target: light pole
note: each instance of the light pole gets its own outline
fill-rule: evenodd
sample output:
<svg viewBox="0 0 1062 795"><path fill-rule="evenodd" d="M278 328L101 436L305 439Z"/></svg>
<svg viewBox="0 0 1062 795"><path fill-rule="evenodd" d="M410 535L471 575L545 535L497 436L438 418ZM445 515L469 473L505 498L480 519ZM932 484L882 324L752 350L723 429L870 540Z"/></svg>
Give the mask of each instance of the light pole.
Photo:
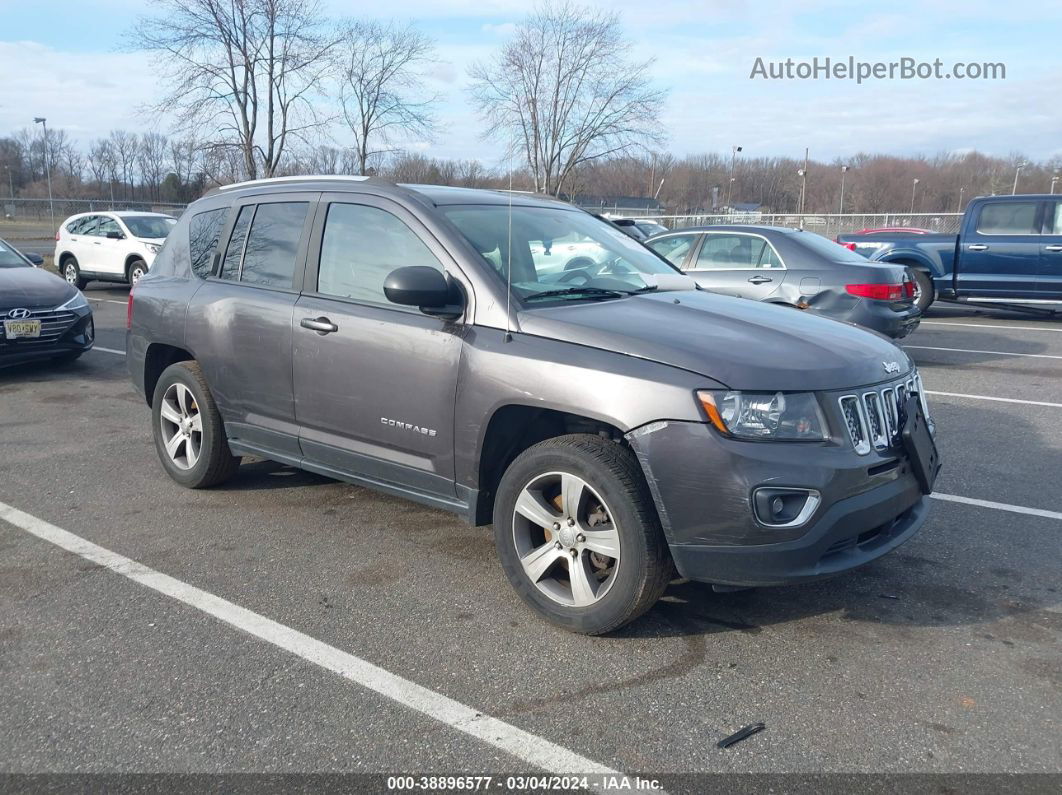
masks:
<svg viewBox="0 0 1062 795"><path fill-rule="evenodd" d="M743 150L743 146L734 145L732 148L732 157L731 166L728 184L727 199L727 211L730 212L732 195L733 184L735 181L736 158L738 153L739 153Z"/></svg>
<svg viewBox="0 0 1062 795"><path fill-rule="evenodd" d="M963 210L963 197L965 186L960 186L959 195L958 206L957 211L961 213Z"/></svg>
<svg viewBox="0 0 1062 795"><path fill-rule="evenodd" d="M805 169L799 169L797 173L801 178L801 187L799 207L798 215L801 215L801 225L803 225L803 219L802 217L804 213L805 203L806 182L807 170Z"/></svg>
<svg viewBox="0 0 1062 795"><path fill-rule="evenodd" d="M55 226L54 208L50 175L49 145L47 133L46 118L42 117L35 117L33 122L42 124L44 141L43 149L48 191L50 217L53 230Z"/></svg>
<svg viewBox="0 0 1062 795"><path fill-rule="evenodd" d="M1055 187L1057 183L1058 183L1061 175L1057 174L1052 177L1050 185L1050 193L1053 194L1055 193Z"/></svg>
<svg viewBox="0 0 1062 795"><path fill-rule="evenodd" d="M841 165L841 176L840 195L839 210L838 215L843 214L844 197L845 179L846 172L850 169L848 165Z"/></svg>
<svg viewBox="0 0 1062 795"><path fill-rule="evenodd" d="M13 177L11 171L10 165L5 165L5 169L7 173L9 185L9 189L10 197L14 199L13 181Z"/></svg>
<svg viewBox="0 0 1062 795"><path fill-rule="evenodd" d="M910 207L909 214L914 214L915 197L917 186L920 182L919 178L914 178L912 182L912 190Z"/></svg>
<svg viewBox="0 0 1062 795"><path fill-rule="evenodd" d="M1029 164L1024 161L1017 163L1014 181L1012 189L1012 195L1015 195L1017 190L1019 177L1022 169Z"/></svg>

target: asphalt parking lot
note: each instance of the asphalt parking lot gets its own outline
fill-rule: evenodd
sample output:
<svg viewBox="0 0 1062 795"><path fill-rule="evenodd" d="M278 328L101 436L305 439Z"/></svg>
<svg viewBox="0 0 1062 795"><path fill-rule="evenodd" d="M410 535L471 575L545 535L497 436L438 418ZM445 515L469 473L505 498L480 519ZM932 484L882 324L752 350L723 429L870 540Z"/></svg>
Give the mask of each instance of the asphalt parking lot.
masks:
<svg viewBox="0 0 1062 795"><path fill-rule="evenodd" d="M482 773L571 772L586 762L631 774L718 772L798 772L1059 773L1062 765L1062 321L962 308L937 308L905 345L922 369L945 463L929 523L911 542L874 564L832 580L796 587L718 594L706 586L678 581L647 616L614 636L590 639L553 629L526 610L501 574L488 528L470 529L450 515L266 462L246 463L233 481L212 491L187 492L164 475L152 446L148 410L126 378L124 356L125 288L94 284L86 290L96 312L97 348L69 367L31 366L0 370L0 502L21 512L0 520L0 770L10 773L57 771ZM130 578L130 563L102 566L25 529L45 522L171 578L195 592L183 601ZM763 721L767 729L725 751L715 743L741 726ZM202 591L252 613L204 611ZM247 631L251 613L277 623L254 635Z"/></svg>

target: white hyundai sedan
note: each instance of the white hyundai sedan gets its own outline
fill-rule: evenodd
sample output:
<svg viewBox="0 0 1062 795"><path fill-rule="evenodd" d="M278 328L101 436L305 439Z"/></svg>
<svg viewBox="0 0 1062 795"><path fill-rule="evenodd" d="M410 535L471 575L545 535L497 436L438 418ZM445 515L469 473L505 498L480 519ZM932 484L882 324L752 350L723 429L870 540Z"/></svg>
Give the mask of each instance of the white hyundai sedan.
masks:
<svg viewBox="0 0 1062 795"><path fill-rule="evenodd" d="M135 284L147 271L176 221L172 216L156 213L134 212L98 212L74 215L64 221L56 234L55 263L61 275L71 284L82 290L90 280L119 281Z"/></svg>

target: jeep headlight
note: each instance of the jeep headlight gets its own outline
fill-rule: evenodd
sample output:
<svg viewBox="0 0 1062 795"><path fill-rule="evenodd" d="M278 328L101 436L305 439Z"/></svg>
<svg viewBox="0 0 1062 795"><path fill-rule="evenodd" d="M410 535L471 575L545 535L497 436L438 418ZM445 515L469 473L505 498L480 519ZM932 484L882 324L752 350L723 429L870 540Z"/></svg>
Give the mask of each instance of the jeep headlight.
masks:
<svg viewBox="0 0 1062 795"><path fill-rule="evenodd" d="M827 439L827 426L817 399L813 393L770 393L712 390L699 390L697 396L712 425L724 435L740 439L779 441L821 441Z"/></svg>

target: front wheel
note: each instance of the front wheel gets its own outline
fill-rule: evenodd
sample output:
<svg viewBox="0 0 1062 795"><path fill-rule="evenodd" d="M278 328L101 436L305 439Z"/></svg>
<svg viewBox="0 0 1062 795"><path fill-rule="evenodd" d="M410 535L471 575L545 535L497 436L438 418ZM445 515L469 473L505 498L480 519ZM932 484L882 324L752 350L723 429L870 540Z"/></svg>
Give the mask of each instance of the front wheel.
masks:
<svg viewBox="0 0 1062 795"><path fill-rule="evenodd" d="M499 558L511 583L524 601L549 621L571 631L597 636L617 629L647 611L659 598L675 572L649 490L633 452L620 444L596 436L579 434L559 437L536 444L517 457L503 475L495 502L494 529Z"/></svg>
<svg viewBox="0 0 1062 795"><path fill-rule="evenodd" d="M929 274L922 270L910 267L909 272L915 283L915 302L919 309L923 312L935 301L935 288Z"/></svg>
<svg viewBox="0 0 1062 795"><path fill-rule="evenodd" d="M154 440L161 463L171 477L180 484L189 488L204 488L222 483L236 472L240 459L232 455L228 446L221 417L198 364L192 360L170 365L160 377L153 394L152 405L152 423Z"/></svg>

